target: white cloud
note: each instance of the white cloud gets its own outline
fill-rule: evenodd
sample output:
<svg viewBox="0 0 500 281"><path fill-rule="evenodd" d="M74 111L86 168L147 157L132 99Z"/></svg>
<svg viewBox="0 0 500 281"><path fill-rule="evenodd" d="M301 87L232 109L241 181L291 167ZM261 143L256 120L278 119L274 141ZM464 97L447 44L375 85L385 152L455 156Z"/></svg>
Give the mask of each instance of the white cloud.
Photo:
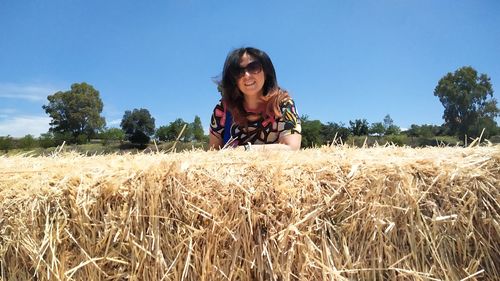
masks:
<svg viewBox="0 0 500 281"><path fill-rule="evenodd" d="M22 137L28 134L30 134L36 137L43 133L47 132L49 128L50 118L45 116L15 116L13 117L9 117L5 119L0 119L0 136L4 136L9 135L13 137Z"/></svg>
<svg viewBox="0 0 500 281"><path fill-rule="evenodd" d="M40 85L35 85L4 83L0 83L0 98L4 98L19 99L27 100L33 102L42 102L46 100L47 96L53 94L58 91L52 87Z"/></svg>

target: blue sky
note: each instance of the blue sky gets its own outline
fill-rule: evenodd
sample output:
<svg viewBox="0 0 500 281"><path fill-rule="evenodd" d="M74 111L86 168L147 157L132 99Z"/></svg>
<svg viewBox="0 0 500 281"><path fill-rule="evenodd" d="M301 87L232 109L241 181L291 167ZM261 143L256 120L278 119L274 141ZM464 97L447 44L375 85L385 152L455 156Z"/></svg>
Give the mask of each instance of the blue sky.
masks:
<svg viewBox="0 0 500 281"><path fill-rule="evenodd" d="M178 118L191 122L197 114L207 129L213 107L220 98L212 79L220 74L227 53L236 47L251 46L266 50L275 65L279 84L290 92L300 113L325 122L344 122L364 117L370 122L381 122L386 114L390 114L395 123L405 129L412 124L442 124L443 107L433 92L440 78L462 66L472 66L480 73L487 73L495 90L500 88L500 0L430 0L274 1L186 0L182 1L12 0L0 0L0 135L23 136L30 133L36 136L48 130L50 120L43 110L47 95L66 90L74 83L87 82L99 90L104 106L103 114L109 127L117 127L126 109L147 108L156 120L156 126L166 125Z"/></svg>

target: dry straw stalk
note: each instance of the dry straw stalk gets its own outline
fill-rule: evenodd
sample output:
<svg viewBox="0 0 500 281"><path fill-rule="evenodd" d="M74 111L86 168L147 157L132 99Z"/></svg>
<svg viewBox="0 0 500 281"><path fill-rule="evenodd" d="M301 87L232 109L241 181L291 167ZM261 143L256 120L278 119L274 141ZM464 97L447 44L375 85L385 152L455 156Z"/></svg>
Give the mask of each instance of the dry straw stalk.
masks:
<svg viewBox="0 0 500 281"><path fill-rule="evenodd" d="M0 280L459 280L498 280L500 259L499 214L500 150L498 146L466 148L431 148L419 149L388 147L362 149L343 146L334 146L293 152L269 152L253 153L232 151L212 152L159 153L132 155L85 156L73 154L37 158L28 156L0 157Z"/></svg>

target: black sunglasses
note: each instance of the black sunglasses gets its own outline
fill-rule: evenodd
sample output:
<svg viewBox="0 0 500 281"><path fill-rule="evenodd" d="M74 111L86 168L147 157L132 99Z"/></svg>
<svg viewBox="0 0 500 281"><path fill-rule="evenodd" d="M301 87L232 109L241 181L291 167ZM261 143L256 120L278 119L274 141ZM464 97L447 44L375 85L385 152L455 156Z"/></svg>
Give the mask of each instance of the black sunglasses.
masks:
<svg viewBox="0 0 500 281"><path fill-rule="evenodd" d="M240 67L238 68L236 73L236 77L240 78L244 76L247 71L250 74L257 74L261 72L262 70L262 64L258 61L257 60L250 63L245 67Z"/></svg>

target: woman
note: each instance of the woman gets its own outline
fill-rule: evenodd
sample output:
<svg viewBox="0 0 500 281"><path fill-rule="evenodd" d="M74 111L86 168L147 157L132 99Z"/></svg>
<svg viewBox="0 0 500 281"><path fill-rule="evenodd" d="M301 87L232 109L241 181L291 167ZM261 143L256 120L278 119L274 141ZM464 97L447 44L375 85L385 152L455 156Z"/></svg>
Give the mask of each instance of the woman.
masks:
<svg viewBox="0 0 500 281"><path fill-rule="evenodd" d="M227 147L236 147L247 150L269 149L276 150L300 150L301 138L301 129L300 120L296 110L294 102L286 92L278 86L274 66L266 53L257 49L248 47L234 50L228 54L225 62L221 80L218 85L222 95L222 100L215 106L211 119L209 142L209 147L215 149Z"/></svg>

